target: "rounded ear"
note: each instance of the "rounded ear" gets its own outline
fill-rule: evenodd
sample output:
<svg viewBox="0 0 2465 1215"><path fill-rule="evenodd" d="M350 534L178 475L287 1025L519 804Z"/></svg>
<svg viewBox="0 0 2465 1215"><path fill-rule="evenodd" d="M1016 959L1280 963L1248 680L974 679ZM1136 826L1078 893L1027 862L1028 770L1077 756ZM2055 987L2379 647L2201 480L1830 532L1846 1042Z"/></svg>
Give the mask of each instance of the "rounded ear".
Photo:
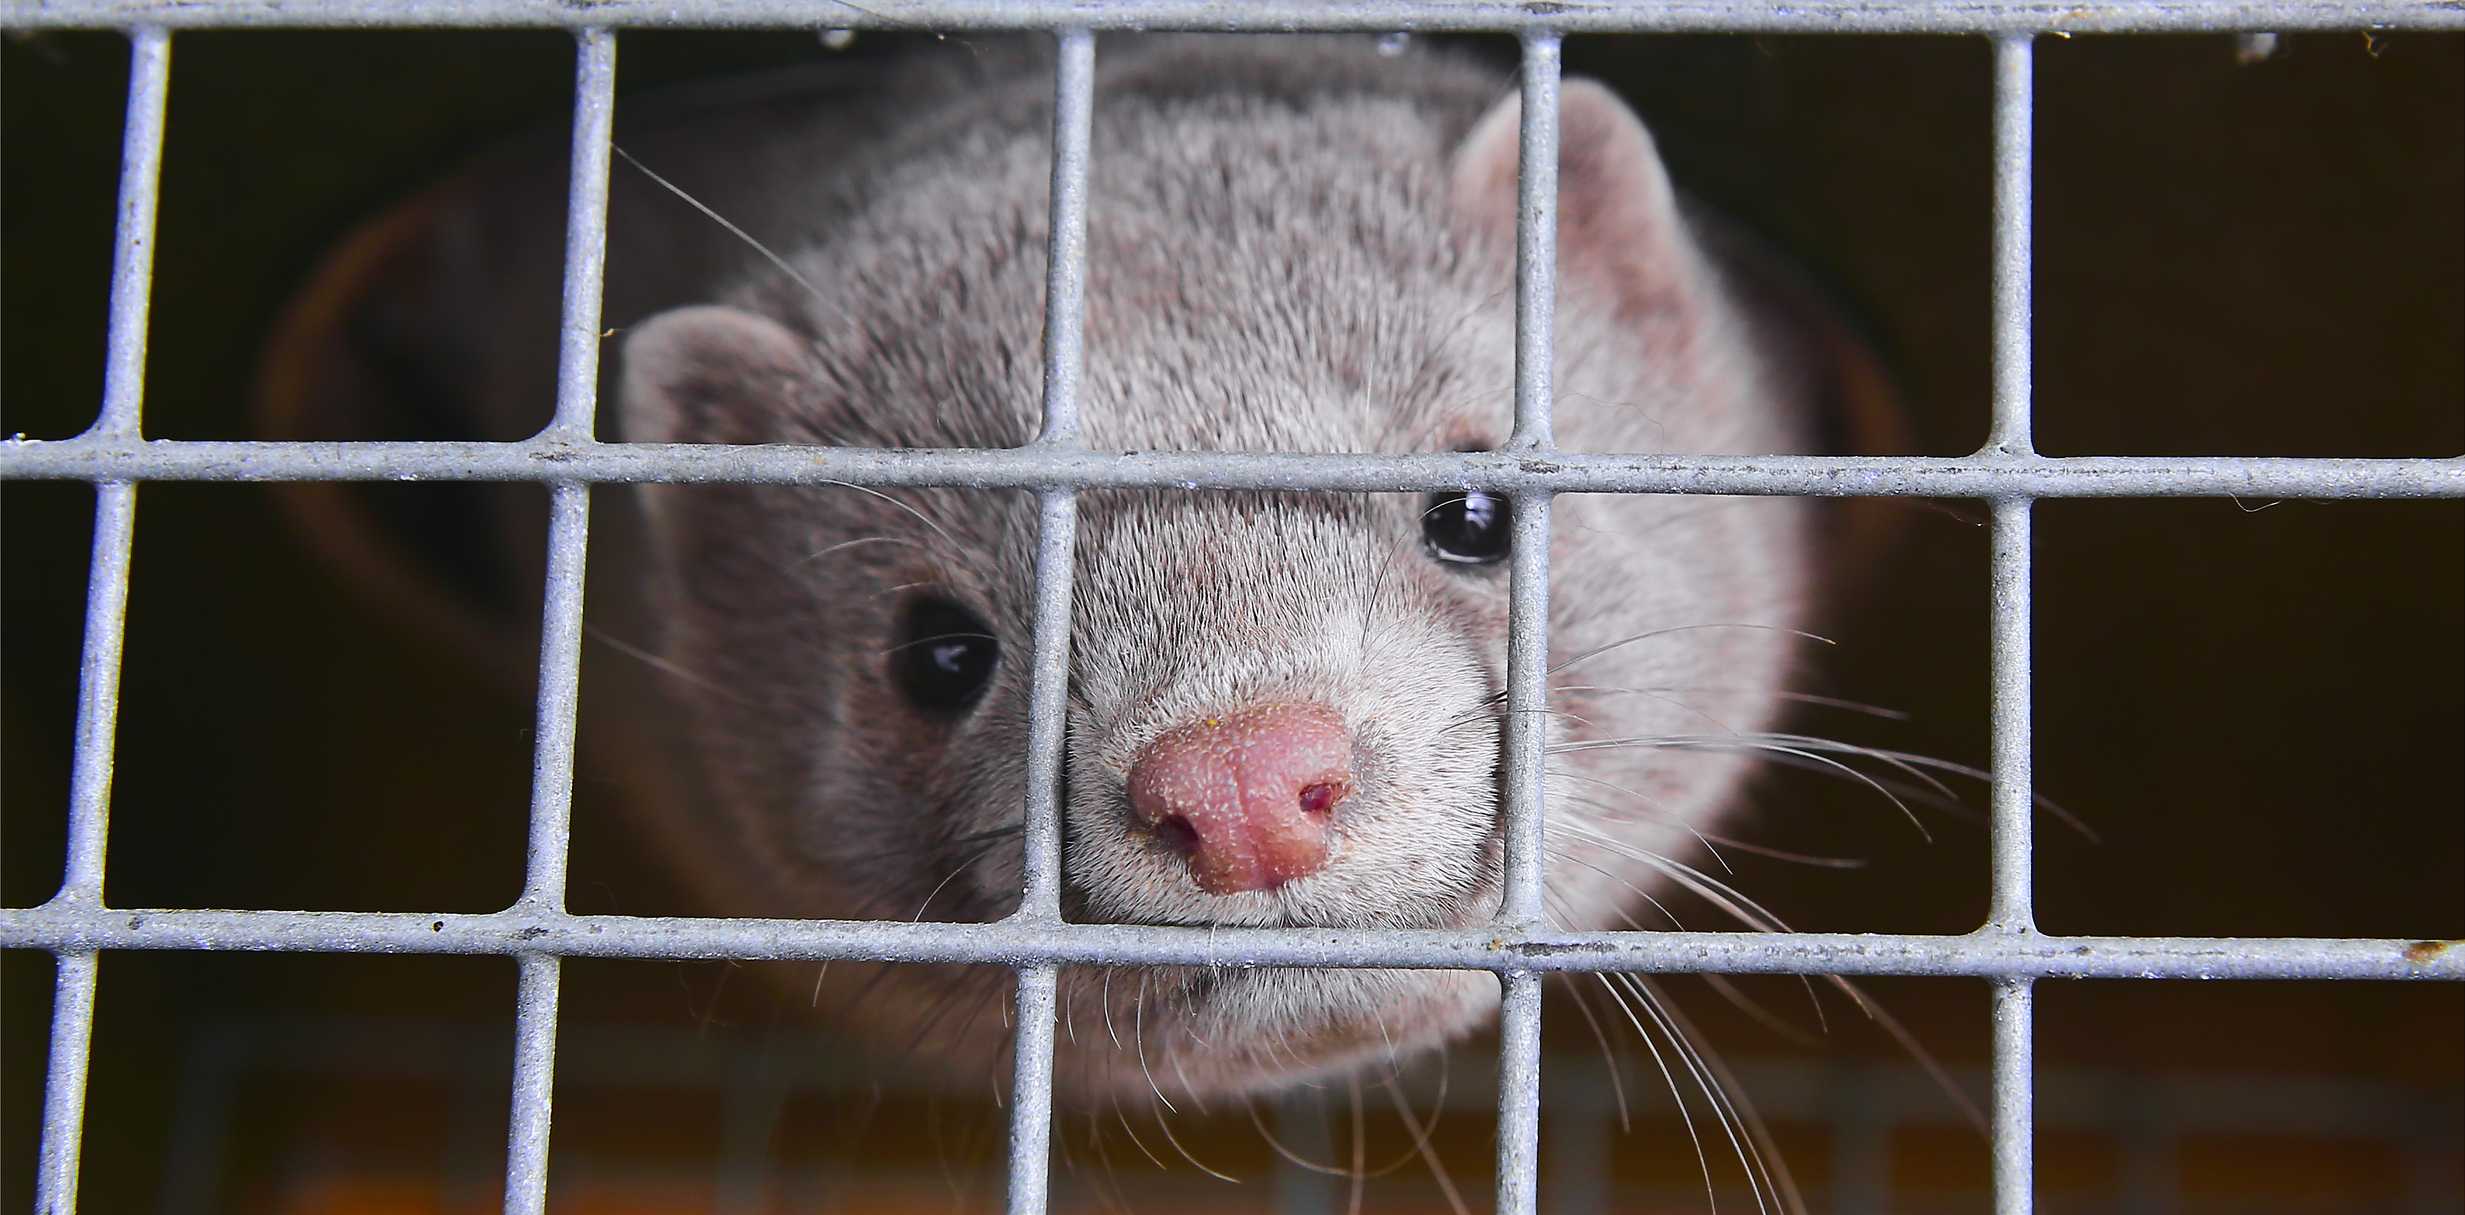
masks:
<svg viewBox="0 0 2465 1215"><path fill-rule="evenodd" d="M792 405L806 395L811 370L805 340L769 317L730 307L699 304L665 311L628 330L623 342L618 421L624 440L639 442L690 443L751 443L780 441L794 431Z"/></svg>
<svg viewBox="0 0 2465 1215"><path fill-rule="evenodd" d="M555 283L498 261L486 290L474 290L465 253L485 244L473 183L460 180L429 191L356 229L319 262L309 283L286 304L260 357L252 392L252 427L259 438L290 441L521 440L544 420L553 359L542 369L518 357L492 360L474 334L493 333L517 355L542 344L519 341L524 335L554 336ZM535 487L514 485L293 482L268 487L285 521L343 584L411 629L492 673L525 671L535 651L545 512Z"/></svg>
<svg viewBox="0 0 2465 1215"><path fill-rule="evenodd" d="M1648 130L1616 94L1596 81L1570 78L1562 86L1559 105L1558 262L1571 273L1596 277L1629 310L1654 310L1685 305L1697 280L1696 257L1676 197ZM1456 151L1452 166L1452 202L1458 223L1512 247L1518 210L1520 94L1509 94L1476 123Z"/></svg>

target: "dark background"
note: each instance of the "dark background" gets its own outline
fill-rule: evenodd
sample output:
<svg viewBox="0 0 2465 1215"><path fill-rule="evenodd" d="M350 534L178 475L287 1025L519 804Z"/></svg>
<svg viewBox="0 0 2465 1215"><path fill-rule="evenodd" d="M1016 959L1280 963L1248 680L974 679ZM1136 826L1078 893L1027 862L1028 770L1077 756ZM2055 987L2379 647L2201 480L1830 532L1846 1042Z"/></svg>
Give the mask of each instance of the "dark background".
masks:
<svg viewBox="0 0 2465 1215"><path fill-rule="evenodd" d="M2040 834L2040 924L2057 933L2465 937L2465 503L2049 502L2038 507L2037 779L2100 840L2046 822ZM2240 63L2227 37L2042 39L2038 52L2037 442L2048 453L2458 456L2465 441L2465 38L2290 36L2266 62ZM530 748L526 671L480 671L417 648L293 541L263 487L151 485L141 492L108 872L116 906L493 910L518 890ZM1978 446L1987 412L1988 45L1977 39L1587 38L1569 42L1568 69L1615 82L1652 124L1679 183L1793 250L1850 300L1905 384L1914 451L1957 455ZM145 420L151 436L242 438L253 358L276 309L333 239L483 142L568 104L572 47L559 34L182 34L176 42ZM165 1199L175 1097L211 1034L389 1018L430 1027L438 1055L509 1059L512 966L498 960L112 955L103 962L84 1178L87 1211L155 1210ZM127 51L117 36L39 34L1 45L0 432L62 438L84 427L96 406ZM2037 1030L2041 1064L2099 1074L2279 1076L2419 1089L2449 1119L2465 1081L2465 994L2454 985L2046 984ZM92 491L78 484L0 484L1 902L32 906L57 887ZM1978 506L1909 504L1900 544L1806 687L1907 711L1905 723L1808 715L1805 727L1969 763L1985 757L1984 530ZM1758 785L1750 834L1778 847L1866 858L1845 872L1733 857L1739 884L1805 930L1967 931L1984 913L1983 827L1938 813L1929 845L1871 796L1800 775ZM242 1090L219 1179L193 1210L270 1210L304 1144L377 1144L430 1168L459 1140L502 1143L502 1063L477 1083L375 1081L343 1064ZM801 1054L803 1000L729 966L577 963L566 968L567 1067L584 1068L593 1031L643 1028L773 1057ZM674 1161L686 1177L717 1151L716 1072L622 1089L558 1107L560 1187L581 1155ZM988 1110L896 1104L856 1128L792 1108L773 1146L846 1141L959 1178L942 1209L988 1205L999 1173ZM0 962L0 1208L28 1206L52 964L38 953ZM2187 1183L2319 1195L2326 1210L2393 1204L2386 1161L2350 1144L2214 1143ZM577 911L686 907L638 853L587 765L579 783L572 890ZM625 35L623 88L823 56L810 36ZM1949 1065L1983 1063L1983 986L1900 980L1872 988ZM1836 1000L1827 1037L1798 1046L1682 989L1733 1054L1826 1066L1898 1053ZM1983 1137L1956 1131L1899 1144L1896 1175L1959 1209L1985 1172ZM2048 1195L2098 1209L2113 1159L2048 1138ZM1467 1119L1437 1143L1482 1186L1487 1132ZM1237 1161L1262 1155L1239 1117L1212 1137ZM1552 1046L1590 1052L1578 1018L1553 1013ZM475 1189L385 1210L495 1201L485 1176ZM1232 1191L1183 1167L1204 1201Z"/></svg>

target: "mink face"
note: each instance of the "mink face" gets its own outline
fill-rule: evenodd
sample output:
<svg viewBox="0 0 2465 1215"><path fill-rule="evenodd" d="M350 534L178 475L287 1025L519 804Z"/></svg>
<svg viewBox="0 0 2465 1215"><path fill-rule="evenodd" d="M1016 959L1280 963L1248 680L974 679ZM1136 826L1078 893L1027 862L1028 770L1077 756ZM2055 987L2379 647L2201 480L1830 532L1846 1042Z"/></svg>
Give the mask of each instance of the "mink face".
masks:
<svg viewBox="0 0 2465 1215"><path fill-rule="evenodd" d="M1065 912L1073 920L1174 925L1468 927L1499 906L1499 707L1505 660L1507 503L1487 496L1093 492L1081 496L1068 697ZM1171 41L1111 59L1099 82L1088 260L1084 441L1093 449L1391 452L1483 449L1504 440L1511 398L1516 107L1509 82L1449 61L1389 62L1347 45L1257 50ZM739 487L645 490L667 660L695 678L673 688L714 785L695 819L733 859L730 879L823 916L991 919L1015 904L1027 725L1034 503L1023 494ZM1031 75L927 108L829 191L837 221L783 254L793 272L755 275L633 328L623 350L622 417L628 439L930 447L1018 445L1033 436L1039 404L1047 162L1043 79ZM1706 728L1756 729L1772 715L1809 561L1793 503L1585 496L1556 504L1551 718L1549 908L1566 928L1621 928L1639 894L1691 882L1683 845L1736 791L1735 757L1668 745ZM1571 449L1701 452L1793 451L1805 408L1682 221L1647 135L1612 94L1578 80L1564 91L1557 430ZM1480 1025L1497 997L1486 973L1157 970L1066 975L1064 1006L1076 1019L1140 1025L1134 1050L1096 1033L1065 1038L1060 1076L1083 1092L1164 1083L1200 1091L1268 1089L1393 1050L1421 1050ZM942 1053L957 1060L998 1053L1004 1032L987 1016Z"/></svg>

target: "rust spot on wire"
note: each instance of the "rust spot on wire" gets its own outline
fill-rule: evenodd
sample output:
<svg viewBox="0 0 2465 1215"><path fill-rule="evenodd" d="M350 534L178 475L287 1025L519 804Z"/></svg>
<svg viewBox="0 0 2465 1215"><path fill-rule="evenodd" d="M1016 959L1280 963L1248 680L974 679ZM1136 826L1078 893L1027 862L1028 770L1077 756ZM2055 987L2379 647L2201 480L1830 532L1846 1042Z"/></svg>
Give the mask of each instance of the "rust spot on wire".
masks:
<svg viewBox="0 0 2465 1215"><path fill-rule="evenodd" d="M1607 944L1596 942L1573 942L1563 943L1541 942L1525 942L1505 947L1510 951L1522 956L1535 958L1579 954L1604 954L1612 951Z"/></svg>
<svg viewBox="0 0 2465 1215"><path fill-rule="evenodd" d="M2410 962L2418 964L2427 964L2439 958L2459 942L2452 940L2426 940L2416 942L2406 947L2403 952L2404 957Z"/></svg>

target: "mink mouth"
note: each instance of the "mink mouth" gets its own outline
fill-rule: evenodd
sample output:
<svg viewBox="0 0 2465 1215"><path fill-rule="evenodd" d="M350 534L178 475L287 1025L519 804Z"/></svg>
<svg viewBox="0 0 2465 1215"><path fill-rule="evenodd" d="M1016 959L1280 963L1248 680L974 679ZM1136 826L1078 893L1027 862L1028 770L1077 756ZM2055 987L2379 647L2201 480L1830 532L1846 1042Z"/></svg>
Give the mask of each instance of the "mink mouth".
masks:
<svg viewBox="0 0 2465 1215"><path fill-rule="evenodd" d="M1174 1074L1186 1084L1195 1080L1200 1087L1269 1091L1353 1067L1362 1059L1382 1055L1394 1059L1436 1049L1475 1022L1481 1014L1463 1003L1445 980L1450 971L1381 971L1397 980L1381 999L1344 998L1323 990L1310 980L1328 971L1292 968L1228 968L1189 975L1171 999L1170 1008L1180 1017L1195 1020L1230 1011L1225 1004L1254 996L1261 985L1291 984L1302 1008L1316 1007L1315 1017L1297 1009L1234 1029L1218 1024L1203 1030L1203 1058L1182 1058ZM1212 1066L1203 1071L1189 1070L1203 1060L1222 1064L1237 1059L1228 1073ZM1149 1032L1158 1028L1151 1015Z"/></svg>

